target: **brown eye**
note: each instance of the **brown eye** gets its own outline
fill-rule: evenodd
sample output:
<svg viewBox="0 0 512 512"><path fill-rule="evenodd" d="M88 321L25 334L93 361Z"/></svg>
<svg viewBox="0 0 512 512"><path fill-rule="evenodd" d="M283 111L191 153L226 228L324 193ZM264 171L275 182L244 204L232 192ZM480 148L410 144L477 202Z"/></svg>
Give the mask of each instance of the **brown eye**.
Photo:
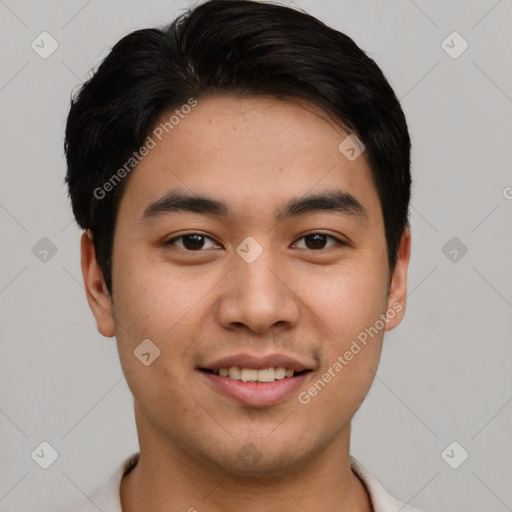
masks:
<svg viewBox="0 0 512 512"><path fill-rule="evenodd" d="M209 240L213 243L213 247L218 247L211 238L199 233L190 233L192 234L187 234L176 237L166 242L167 245L174 245L182 249L189 251L198 251L205 248L205 246L206 241ZM181 243L176 243L177 241L181 241ZM206 247L207 249L212 247Z"/></svg>
<svg viewBox="0 0 512 512"><path fill-rule="evenodd" d="M342 244L342 242L333 236L321 233L314 233L303 236L300 240L305 240L306 242L304 248L312 250L316 250L328 248L338 244ZM326 247L326 244L328 239L334 240L334 243Z"/></svg>

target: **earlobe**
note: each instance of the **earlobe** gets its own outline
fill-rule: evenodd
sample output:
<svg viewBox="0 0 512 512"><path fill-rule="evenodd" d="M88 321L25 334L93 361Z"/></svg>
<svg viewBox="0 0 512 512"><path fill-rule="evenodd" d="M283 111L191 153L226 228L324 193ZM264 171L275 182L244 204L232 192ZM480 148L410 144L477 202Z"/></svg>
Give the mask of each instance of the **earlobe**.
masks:
<svg viewBox="0 0 512 512"><path fill-rule="evenodd" d="M113 337L115 333L112 311L112 306L111 299L104 281L102 272L97 262L92 236L88 230L81 235L81 266L85 289L88 302L96 321L98 331L105 337Z"/></svg>
<svg viewBox="0 0 512 512"><path fill-rule="evenodd" d="M387 315L386 330L390 330L397 326L401 321L405 313L407 293L407 274L410 257L411 245L411 236L410 229L406 228L403 234L398 253L395 267L392 273L387 305Z"/></svg>

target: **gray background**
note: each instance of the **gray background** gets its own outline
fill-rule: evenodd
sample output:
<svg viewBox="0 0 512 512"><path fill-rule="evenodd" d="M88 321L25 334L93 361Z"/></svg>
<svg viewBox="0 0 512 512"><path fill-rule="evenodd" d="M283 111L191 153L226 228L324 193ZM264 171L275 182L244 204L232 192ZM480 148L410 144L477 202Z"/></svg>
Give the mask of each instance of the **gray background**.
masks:
<svg viewBox="0 0 512 512"><path fill-rule="evenodd" d="M387 336L377 379L353 423L352 452L394 495L428 511L512 511L512 343L512 177L510 157L512 142L512 4L511 0L449 1L362 1L306 0L293 3L349 35L380 64L402 102L409 123L413 146L412 254L408 308L404 323ZM103 482L125 457L138 449L130 395L119 364L114 341L98 334L85 298L79 262L79 236L64 189L63 131L71 94L118 39L132 30L167 22L190 1L49 1L0 0L1 68L0 86L1 138L0 240L1 244L0 281L0 511L62 511ZM43 440L51 443L60 457L45 471L30 456ZM60 45L48 59L41 58L30 45L46 30ZM462 39L446 38L456 30L470 45L457 59L452 56L462 48ZM48 237L58 251L44 255ZM470 457L456 469L449 467L460 463L465 449ZM454 440L459 444L444 451Z"/></svg>

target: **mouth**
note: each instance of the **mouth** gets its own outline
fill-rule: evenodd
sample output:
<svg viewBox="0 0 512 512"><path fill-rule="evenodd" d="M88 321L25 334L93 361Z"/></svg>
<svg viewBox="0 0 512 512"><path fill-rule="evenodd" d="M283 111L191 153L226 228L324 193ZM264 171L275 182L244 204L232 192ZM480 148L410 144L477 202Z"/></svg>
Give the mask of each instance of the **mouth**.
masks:
<svg viewBox="0 0 512 512"><path fill-rule="evenodd" d="M296 394L299 389L313 373L313 370L293 359L277 355L265 357L256 357L245 355L240 355L226 358L197 369L213 391L246 406L257 407L268 407L283 402Z"/></svg>
<svg viewBox="0 0 512 512"><path fill-rule="evenodd" d="M227 368L221 368L217 370L205 368L199 368L200 371L242 382L249 383L268 383L280 380L293 378L311 371L307 369L301 371L297 371L293 369L282 367L271 367L259 369L249 368L242 368L235 366Z"/></svg>

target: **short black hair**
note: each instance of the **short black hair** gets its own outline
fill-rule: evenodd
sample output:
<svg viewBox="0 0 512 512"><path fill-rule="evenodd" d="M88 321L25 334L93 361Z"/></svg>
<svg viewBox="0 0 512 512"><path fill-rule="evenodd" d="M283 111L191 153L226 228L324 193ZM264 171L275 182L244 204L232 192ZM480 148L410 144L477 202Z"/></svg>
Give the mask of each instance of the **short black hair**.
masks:
<svg viewBox="0 0 512 512"><path fill-rule="evenodd" d="M379 67L350 37L328 26L305 12L281 5L248 0L209 0L185 12L163 28L151 28L134 31L118 41L95 72L72 99L65 133L66 177L74 215L79 226L92 232L96 256L108 290L112 294L112 252L117 210L128 176L107 190L104 186L141 147L157 121L168 110L214 94L271 95L276 98L306 100L320 107L340 125L366 145L364 155L370 167L382 208L390 269L394 268L402 235L407 226L411 184L410 169L410 139L405 117L396 95Z"/></svg>

